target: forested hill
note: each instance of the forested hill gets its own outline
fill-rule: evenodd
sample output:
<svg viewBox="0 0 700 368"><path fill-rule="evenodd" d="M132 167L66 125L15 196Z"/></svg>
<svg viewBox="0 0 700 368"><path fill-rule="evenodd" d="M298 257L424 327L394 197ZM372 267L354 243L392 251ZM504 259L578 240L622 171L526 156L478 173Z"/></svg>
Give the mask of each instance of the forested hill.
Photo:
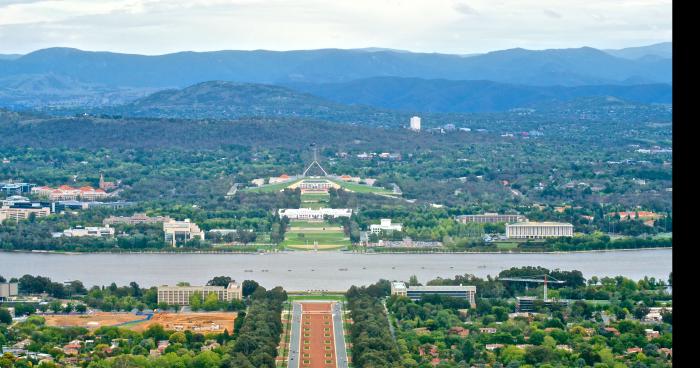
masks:
<svg viewBox="0 0 700 368"><path fill-rule="evenodd" d="M479 81L457 81L453 80L388 77L375 77L347 82L322 84L305 83L289 84L292 88L344 104L355 104L407 111L436 112L476 112L503 111L515 108L530 107L544 103L567 102L581 97L610 96L627 101L641 103L672 103L672 87L668 84L616 85L600 85L567 87L563 86L533 86L501 83L483 80Z"/></svg>
<svg viewBox="0 0 700 368"><path fill-rule="evenodd" d="M125 105L99 109L100 112L135 117L233 119L244 117L303 117L337 122L352 123L358 122L368 124L379 122L387 122L391 125L400 125L400 118L396 113L382 111L372 108L357 106L349 106L323 99L306 93L294 91L283 87L271 85L214 81L197 84L183 89L172 89L158 92Z"/></svg>
<svg viewBox="0 0 700 368"><path fill-rule="evenodd" d="M47 118L25 120L16 118L4 120L0 114L0 128L4 132L0 137L0 148L14 149L21 147L51 148L124 149L167 149L198 150L215 149L231 145L250 147L281 148L293 148L306 147L312 143L322 143L340 150L354 148L358 149L389 150L412 149L418 147L439 147L448 144L456 147L463 143L458 136L419 134L403 129L392 129L372 128L347 124L336 124L317 120L280 118L254 118L229 121L217 120L145 119L131 118L117 119L90 117Z"/></svg>

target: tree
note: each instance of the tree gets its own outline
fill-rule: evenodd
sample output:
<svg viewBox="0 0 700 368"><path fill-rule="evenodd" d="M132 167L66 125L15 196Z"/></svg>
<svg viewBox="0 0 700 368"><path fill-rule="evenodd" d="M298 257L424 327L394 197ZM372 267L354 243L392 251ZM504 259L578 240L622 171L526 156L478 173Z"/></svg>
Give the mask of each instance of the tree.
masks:
<svg viewBox="0 0 700 368"><path fill-rule="evenodd" d="M0 311L0 323L9 324L13 323L12 322L12 317L10 313L7 309L3 308L1 308Z"/></svg>
<svg viewBox="0 0 700 368"><path fill-rule="evenodd" d="M242 293L243 297L246 297L252 294L259 286L259 285L256 281L252 280L244 280L242 284Z"/></svg>
<svg viewBox="0 0 700 368"><path fill-rule="evenodd" d="M206 297L206 298L203 305L203 309L207 311L212 311L220 309L220 305L217 294L213 293L209 293Z"/></svg>
<svg viewBox="0 0 700 368"><path fill-rule="evenodd" d="M207 282L208 287L209 286L216 286L227 287L232 280L232 278L227 276L217 276Z"/></svg>
<svg viewBox="0 0 700 368"><path fill-rule="evenodd" d="M144 339L145 338L151 338L155 341L165 340L169 338L169 336L165 331L162 325L158 324L154 324L154 325L149 326L143 334Z"/></svg>
<svg viewBox="0 0 700 368"><path fill-rule="evenodd" d="M189 300L190 308L194 311L198 311L201 307L203 302L202 295L199 291L196 291L190 296Z"/></svg>

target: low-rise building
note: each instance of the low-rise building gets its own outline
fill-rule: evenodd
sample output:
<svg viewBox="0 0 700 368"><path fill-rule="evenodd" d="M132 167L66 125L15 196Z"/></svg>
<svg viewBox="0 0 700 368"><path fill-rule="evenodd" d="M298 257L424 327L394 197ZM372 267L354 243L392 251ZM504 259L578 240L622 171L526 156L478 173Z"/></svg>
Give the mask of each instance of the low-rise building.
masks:
<svg viewBox="0 0 700 368"><path fill-rule="evenodd" d="M55 233L51 234L55 237L113 237L115 234L115 229L107 225L103 227L84 227L80 226L73 228L67 229L62 232Z"/></svg>
<svg viewBox="0 0 700 368"><path fill-rule="evenodd" d="M102 221L104 225L125 224L133 225L138 224L151 224L162 223L172 221L171 217L165 216L158 216L150 217L142 213L138 213L131 216L110 216Z"/></svg>
<svg viewBox="0 0 700 368"><path fill-rule="evenodd" d="M62 185L57 188L52 188L47 186L35 187L31 188L31 193L39 196L47 198L52 201L71 200L77 200L79 199L89 201L93 201L103 199L110 195L102 189L95 189L89 186L85 186L77 188L66 185Z"/></svg>
<svg viewBox="0 0 700 368"><path fill-rule="evenodd" d="M482 223L498 223L502 222L506 223L523 222L528 221L526 217L522 215L518 214L509 214L487 213L483 213L485 214L460 215L455 218L458 222L465 223L469 222Z"/></svg>
<svg viewBox="0 0 700 368"><path fill-rule="evenodd" d="M398 231L402 231L402 224L392 223L392 219L381 219L379 224L370 224L370 232L375 234L379 234L383 231L389 232Z"/></svg>
<svg viewBox="0 0 700 368"><path fill-rule="evenodd" d="M2 282L4 283L0 283L0 301L3 301L10 297L17 296L18 294L18 283L16 282Z"/></svg>
<svg viewBox="0 0 700 368"><path fill-rule="evenodd" d="M190 304L190 298L193 294L197 293L201 294L204 300L211 293L215 294L220 301L229 301L242 298L242 286L232 280L227 287L219 286L169 286L165 285L157 288L158 299L158 303L165 303L169 305L178 305L185 306Z"/></svg>
<svg viewBox="0 0 700 368"><path fill-rule="evenodd" d="M449 285L431 286L408 286L402 282L392 282L391 287L391 295L405 296L413 300L420 300L425 295L437 295L446 296L468 300L472 308L476 306L475 300L476 286L453 286Z"/></svg>
<svg viewBox="0 0 700 368"><path fill-rule="evenodd" d="M197 224L193 223L188 219L183 220L185 221L179 221L173 220L163 223L163 227L165 242L169 243L174 247L182 243L195 239L205 240L205 233L199 228Z"/></svg>
<svg viewBox="0 0 700 368"><path fill-rule="evenodd" d="M19 220L24 220L29 219L32 214L38 218L47 216L51 214L51 209L38 202L24 202L16 201L11 204L3 204L0 208L0 222L8 219Z"/></svg>
<svg viewBox="0 0 700 368"><path fill-rule="evenodd" d="M573 237L573 225L569 223L547 222L518 222L520 223L506 224L506 236L510 239L531 239L557 237Z"/></svg>
<svg viewBox="0 0 700 368"><path fill-rule="evenodd" d="M30 193L35 184L25 183L3 182L0 185L0 193L3 193L8 196L15 195L19 195L26 194Z"/></svg>
<svg viewBox="0 0 700 368"><path fill-rule="evenodd" d="M303 220L323 220L327 216L334 218L343 217L351 217L352 213L352 209L344 209L322 208L317 209L305 208L301 208L297 209L279 209L278 213L280 217L286 217L290 219Z"/></svg>

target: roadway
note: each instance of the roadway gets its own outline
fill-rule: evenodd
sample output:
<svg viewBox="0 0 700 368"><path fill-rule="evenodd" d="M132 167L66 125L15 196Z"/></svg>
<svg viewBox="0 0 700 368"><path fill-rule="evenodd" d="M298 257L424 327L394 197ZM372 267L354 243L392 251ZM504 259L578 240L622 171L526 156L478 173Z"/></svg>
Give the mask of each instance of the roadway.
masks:
<svg viewBox="0 0 700 368"><path fill-rule="evenodd" d="M292 305L292 312L290 336L289 355L288 364L288 368L298 368L300 363L299 359L301 340L301 328L302 308L300 303L294 302Z"/></svg>
<svg viewBox="0 0 700 368"><path fill-rule="evenodd" d="M342 309L342 303L338 302L333 303L332 311L333 319L333 325L335 345L337 365L338 368L348 368L348 360L346 346L344 336L343 316Z"/></svg>

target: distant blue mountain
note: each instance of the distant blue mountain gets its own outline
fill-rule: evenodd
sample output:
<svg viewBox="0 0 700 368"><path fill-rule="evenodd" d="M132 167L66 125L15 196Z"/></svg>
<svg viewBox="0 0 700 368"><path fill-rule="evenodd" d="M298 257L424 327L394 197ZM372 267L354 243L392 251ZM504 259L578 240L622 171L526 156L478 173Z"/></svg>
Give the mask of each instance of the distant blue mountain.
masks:
<svg viewBox="0 0 700 368"><path fill-rule="evenodd" d="M587 47L571 49L536 50L512 49L471 56L421 53L376 49L345 50L331 49L296 51L239 51L185 52L156 56L150 56L104 52L90 52L67 48L53 48L36 51L15 59L0 59L0 79L20 75L35 75L50 74L86 83L105 86L159 88L183 87L210 80L225 80L239 82L277 84L297 82L310 83L334 83L381 76L412 78L460 80L488 80L504 83L545 86L559 85L570 86L609 84L670 83L672 74L671 59L657 56L651 60L643 58L633 60L614 56L607 52Z"/></svg>
<svg viewBox="0 0 700 368"><path fill-rule="evenodd" d="M582 97L609 96L636 103L672 103L672 87L668 84L618 85L566 86L535 86L507 84L490 81L473 81L431 80L415 78L377 77L341 83L319 84L289 84L288 87L343 104L372 106L382 108L406 111L433 112L475 112L502 111L514 108L532 106L550 102L564 102Z"/></svg>
<svg viewBox="0 0 700 368"><path fill-rule="evenodd" d="M606 52L614 56L629 59L651 58L652 59L668 59L672 58L672 42L663 42L646 46L632 47L614 50L603 50Z"/></svg>

